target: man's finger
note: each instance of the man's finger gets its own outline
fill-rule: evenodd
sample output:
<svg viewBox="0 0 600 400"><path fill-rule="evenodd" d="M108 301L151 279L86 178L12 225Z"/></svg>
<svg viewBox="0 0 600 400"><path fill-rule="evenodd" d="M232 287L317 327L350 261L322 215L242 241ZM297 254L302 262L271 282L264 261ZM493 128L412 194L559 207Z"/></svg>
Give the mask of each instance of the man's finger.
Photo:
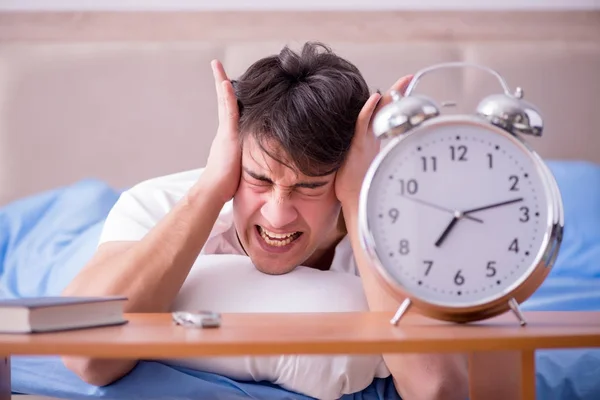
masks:
<svg viewBox="0 0 600 400"><path fill-rule="evenodd" d="M215 85L218 103L218 108L219 118L221 121L226 114L225 102L222 83L228 79L222 64L219 60L213 60L211 63Z"/></svg>
<svg viewBox="0 0 600 400"><path fill-rule="evenodd" d="M377 105L376 112L377 112L383 107L392 102L391 91L397 91L402 94L404 94L409 85L413 78L413 75L407 75L397 80L385 94Z"/></svg>
<svg viewBox="0 0 600 400"><path fill-rule="evenodd" d="M221 63L219 60L214 60L211 62L211 66L215 83L216 91L218 95L222 95L222 89L221 84L224 80L228 80L227 76Z"/></svg>
<svg viewBox="0 0 600 400"><path fill-rule="evenodd" d="M227 119L227 123L229 128L233 130L237 131L238 122L239 118L239 110L235 93L231 82L226 80L222 82L222 88L224 101L225 111L225 115Z"/></svg>
<svg viewBox="0 0 600 400"><path fill-rule="evenodd" d="M368 129L371 118L378 103L382 96L378 93L373 93L369 98L361 110L358 117L356 127L355 134L365 133Z"/></svg>
<svg viewBox="0 0 600 400"><path fill-rule="evenodd" d="M406 75L397 80L392 86L390 90L394 90L399 92L402 94L404 94L409 85L413 78L413 75Z"/></svg>

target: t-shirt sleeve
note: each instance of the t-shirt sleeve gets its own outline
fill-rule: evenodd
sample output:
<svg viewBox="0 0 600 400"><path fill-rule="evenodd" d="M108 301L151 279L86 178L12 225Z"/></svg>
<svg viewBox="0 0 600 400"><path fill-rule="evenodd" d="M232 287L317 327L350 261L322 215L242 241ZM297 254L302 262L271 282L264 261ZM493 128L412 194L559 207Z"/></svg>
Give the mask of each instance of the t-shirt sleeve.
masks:
<svg viewBox="0 0 600 400"><path fill-rule="evenodd" d="M103 226L97 246L107 242L118 241L139 241L164 217L170 212L189 189L198 176L197 170L148 180L140 183L123 192L118 199L108 214Z"/></svg>
<svg viewBox="0 0 600 400"><path fill-rule="evenodd" d="M106 242L117 241L137 241L142 239L158 221L160 217L151 199L141 199L137 197L135 192L125 191L121 195L107 216L100 237L98 245Z"/></svg>

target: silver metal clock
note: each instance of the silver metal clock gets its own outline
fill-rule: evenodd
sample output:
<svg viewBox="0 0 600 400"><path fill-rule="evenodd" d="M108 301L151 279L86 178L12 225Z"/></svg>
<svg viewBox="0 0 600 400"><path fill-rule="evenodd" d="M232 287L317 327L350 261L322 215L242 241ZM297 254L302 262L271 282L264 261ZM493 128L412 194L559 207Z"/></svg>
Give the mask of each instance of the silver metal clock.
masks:
<svg viewBox="0 0 600 400"><path fill-rule="evenodd" d="M512 309L522 326L526 323L519 307L544 281L558 254L563 232L563 212L561 196L556 181L542 158L527 144L525 137L541 137L543 129L542 117L534 106L523 100L523 91L519 88L512 94L503 78L496 71L483 66L459 62L434 65L416 73L404 95L394 93L392 102L380 110L374 119L374 132L377 137L391 139L374 160L366 176L361 190L359 220L361 243L372 261L377 276L386 289L402 303L391 323L396 324L411 306L434 318L461 323L485 319ZM483 99L472 115L441 115L440 106L430 98L412 93L418 82L425 75L443 68L476 67L497 77L503 91Z"/></svg>

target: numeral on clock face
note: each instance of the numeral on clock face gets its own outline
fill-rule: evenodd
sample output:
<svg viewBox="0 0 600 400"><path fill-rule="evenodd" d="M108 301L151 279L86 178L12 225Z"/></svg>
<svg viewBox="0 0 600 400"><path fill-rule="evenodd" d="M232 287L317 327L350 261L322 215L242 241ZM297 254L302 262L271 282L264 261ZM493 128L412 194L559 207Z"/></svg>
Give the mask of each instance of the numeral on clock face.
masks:
<svg viewBox="0 0 600 400"><path fill-rule="evenodd" d="M417 193L418 189L418 184L416 180L415 179L403 180L405 179L400 179L400 195L409 194L413 195Z"/></svg>
<svg viewBox="0 0 600 400"><path fill-rule="evenodd" d="M423 168L423 172L427 172L430 171L435 172L437 169L437 158L436 156L433 156L429 157L421 157Z"/></svg>
<svg viewBox="0 0 600 400"><path fill-rule="evenodd" d="M392 223L394 223L397 221L399 214L399 212L397 208L391 208L388 213L388 214L391 219Z"/></svg>
<svg viewBox="0 0 600 400"><path fill-rule="evenodd" d="M519 252L519 247L518 240L516 237L511 243L509 248L509 252L510 251L517 253Z"/></svg>
<svg viewBox="0 0 600 400"><path fill-rule="evenodd" d="M497 271L496 268L496 262L494 261L489 261L486 268L486 276L489 277L493 277L495 276Z"/></svg>
<svg viewBox="0 0 600 400"><path fill-rule="evenodd" d="M409 244L408 240L404 239L400 241L399 252L402 255L407 255L410 251Z"/></svg>
<svg viewBox="0 0 600 400"><path fill-rule="evenodd" d="M518 185L519 181L519 177L516 175L512 175L509 177L509 181L511 182L510 190L513 191L517 191L519 190Z"/></svg>
<svg viewBox="0 0 600 400"><path fill-rule="evenodd" d="M529 209L527 206L523 206L518 209L522 212L522 216L519 219L519 221L524 222L528 222L530 218L529 215Z"/></svg>
<svg viewBox="0 0 600 400"><path fill-rule="evenodd" d="M450 146L451 160L454 161L467 161L467 156L466 158L467 151L467 147L464 145L460 145L456 146L452 145Z"/></svg>
<svg viewBox="0 0 600 400"><path fill-rule="evenodd" d="M433 261L429 260L425 261L424 262L426 266L427 266L424 275L427 276L431 270L431 269L433 265Z"/></svg>
<svg viewBox="0 0 600 400"><path fill-rule="evenodd" d="M454 277L454 283L458 286L462 285L465 283L465 279L463 275L461 273L462 271L460 270L459 269Z"/></svg>

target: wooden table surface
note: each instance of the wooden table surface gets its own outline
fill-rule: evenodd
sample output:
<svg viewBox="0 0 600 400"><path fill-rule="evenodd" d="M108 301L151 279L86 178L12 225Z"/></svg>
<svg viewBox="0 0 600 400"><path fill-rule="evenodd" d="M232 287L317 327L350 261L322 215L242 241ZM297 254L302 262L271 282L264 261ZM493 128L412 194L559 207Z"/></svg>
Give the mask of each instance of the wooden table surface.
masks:
<svg viewBox="0 0 600 400"><path fill-rule="evenodd" d="M600 347L600 312L534 312L524 313L529 324L521 328L513 314L508 313L493 319L467 325L460 325L435 321L410 313L396 327L390 324L391 313L360 313L252 314L224 314L221 327L208 329L188 328L175 325L168 314L127 314L128 323L120 326L68 331L55 333L21 334L0 334L0 355L78 355L98 357L141 358L163 358L224 355L257 355L301 353L316 354L354 353L425 352L469 352L503 350L530 350L549 348Z"/></svg>
<svg viewBox="0 0 600 400"><path fill-rule="evenodd" d="M10 400L10 365L7 357L14 355L73 355L95 357L144 359L236 355L316 354L374 354L400 352L463 352L469 354L469 397L473 400L535 399L536 378L534 352L538 349L600 347L600 312L525 312L528 325L521 327L512 313L507 313L496 318L467 325L460 325L431 320L413 313L407 314L396 327L390 324L391 313L362 313L260 314L225 314L220 328L205 329L189 328L175 325L168 314L126 314L129 324L117 326L49 333L29 334L0 334L0 400Z"/></svg>

